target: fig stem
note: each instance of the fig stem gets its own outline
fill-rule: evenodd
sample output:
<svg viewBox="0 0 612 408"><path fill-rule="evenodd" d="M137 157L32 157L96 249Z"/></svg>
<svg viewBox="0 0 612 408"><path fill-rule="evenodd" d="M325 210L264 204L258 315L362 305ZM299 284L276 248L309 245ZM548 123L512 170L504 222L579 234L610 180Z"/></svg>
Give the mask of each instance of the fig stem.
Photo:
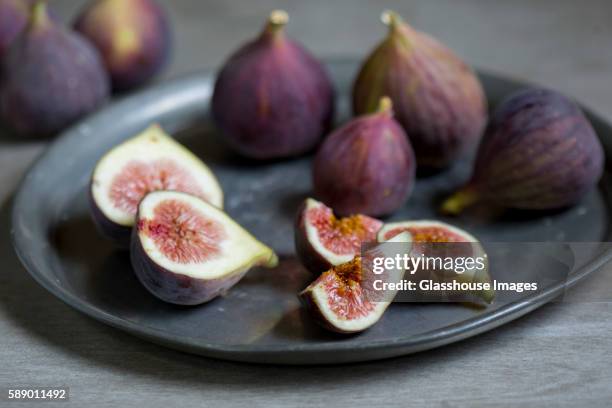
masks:
<svg viewBox="0 0 612 408"><path fill-rule="evenodd" d="M280 31L289 21L289 16L287 12L283 10L277 10L273 10L270 14L266 28L266 31L272 33L276 33Z"/></svg>
<svg viewBox="0 0 612 408"><path fill-rule="evenodd" d="M442 204L441 209L442 212L449 215L457 215L461 213L464 209L476 203L479 199L477 191L473 187L469 186L458 191L451 196Z"/></svg>
<svg viewBox="0 0 612 408"><path fill-rule="evenodd" d="M30 24L33 26L39 26L45 24L48 20L47 4L47 0L38 0L33 4L31 11L31 15Z"/></svg>
<svg viewBox="0 0 612 408"><path fill-rule="evenodd" d="M386 25L392 30L394 30L402 24L402 19L398 13L394 11L390 10L386 10L382 12L381 17L380 17L382 22Z"/></svg>
<svg viewBox="0 0 612 408"><path fill-rule="evenodd" d="M390 97L386 96L384 96L380 98L377 110L377 113L383 113L392 112L393 107L393 103Z"/></svg>

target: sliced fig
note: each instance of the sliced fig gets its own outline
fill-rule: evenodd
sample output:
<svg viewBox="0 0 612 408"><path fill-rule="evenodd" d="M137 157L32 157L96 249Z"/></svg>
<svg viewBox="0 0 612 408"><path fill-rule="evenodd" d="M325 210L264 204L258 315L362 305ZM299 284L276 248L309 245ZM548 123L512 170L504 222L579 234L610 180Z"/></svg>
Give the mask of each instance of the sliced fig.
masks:
<svg viewBox="0 0 612 408"><path fill-rule="evenodd" d="M446 223L432 220L420 220L416 221L405 221L385 224L378 234L378 241L383 242L391 240L399 234L408 232L411 236L412 245L411 250L414 256L424 255L429 256L461 256L480 257L484 258L485 266L483 270L469 269L461 273L452 273L451 278L459 282L470 282L491 283L491 278L488 269L488 262L486 252L478 240L472 235L461 229ZM471 295L487 303L491 303L496 292L492 289L467 294L465 301L471 301ZM424 245L431 243L464 243L469 245L446 246ZM439 276L441 280L449 276Z"/></svg>
<svg viewBox="0 0 612 408"><path fill-rule="evenodd" d="M125 247L129 246L130 235L139 202L149 192L163 190L179 191L195 195L220 208L223 206L223 192L216 178L207 166L193 154L165 133L159 125L153 125L142 133L109 151L97 164L92 176L90 189L91 207L93 218L102 234L112 239L120 246Z"/></svg>
<svg viewBox="0 0 612 408"><path fill-rule="evenodd" d="M353 260L333 267L322 274L300 294L301 300L313 315L318 324L329 330L340 333L355 333L364 331L378 322L394 298L396 292L386 291L384 301L375 301L376 296L367 295L368 287L372 286L366 282L372 275L364 271L362 257L358 255ZM410 248L410 234L401 232L388 242L404 243L401 252L408 252ZM404 270L389 270L385 280L397 282L403 278Z"/></svg>
<svg viewBox="0 0 612 408"><path fill-rule="evenodd" d="M166 302L184 305L194 305L206 302L224 293L239 281L249 269L256 266L275 267L279 262L273 250L258 241L221 210L199 198L186 193L166 191L159 191L147 194L138 206L137 221L132 233L131 246L131 259L134 270L141 283L155 296Z"/></svg>
<svg viewBox="0 0 612 408"><path fill-rule="evenodd" d="M376 241L376 235L384 223L376 219L363 215L354 215L343 218L337 218L331 209L324 204L309 197L303 204L298 212L295 229L295 244L298 257L304 266L313 273L318 275L333 266L342 264L350 261L360 253L362 243Z"/></svg>

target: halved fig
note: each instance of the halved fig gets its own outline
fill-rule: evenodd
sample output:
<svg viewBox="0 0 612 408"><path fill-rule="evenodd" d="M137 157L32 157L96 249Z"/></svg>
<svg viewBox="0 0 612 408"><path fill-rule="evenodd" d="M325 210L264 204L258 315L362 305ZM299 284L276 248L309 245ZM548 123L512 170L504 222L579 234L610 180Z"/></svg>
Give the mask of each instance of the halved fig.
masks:
<svg viewBox="0 0 612 408"><path fill-rule="evenodd" d="M298 257L304 266L313 273L317 275L327 270L331 267L351 261L360 252L362 243L375 242L377 233L383 225L382 221L363 215L354 215L343 218L337 218L331 209L324 204L309 197L299 209L295 227L295 246Z"/></svg>
<svg viewBox="0 0 612 408"><path fill-rule="evenodd" d="M488 268L488 261L486 252L476 237L461 229L446 223L432 220L419 220L417 221L404 221L385 224L378 234L378 241L383 242L391 240L400 233L410 233L412 243L412 256L447 257L460 257L483 258L484 269L470 268L460 273L444 270L436 277L440 280L454 279L458 282L465 282L492 283ZM490 304L496 294L493 288L489 290L483 290L465 294L461 299L470 303L474 297ZM446 243L451 245L429 245L427 244Z"/></svg>
<svg viewBox="0 0 612 408"><path fill-rule="evenodd" d="M300 294L301 300L313 315L318 324L329 330L340 333L355 333L363 331L377 323L391 303L397 292L396 290L386 290L382 293L372 293L374 287L372 279L380 279L385 282L399 282L404 274L404 269L390 269L386 271L384 276L375 275L363 265L367 262L358 254L353 260L333 267L322 274ZM402 233L397 235L388 242L402 244L398 246L371 249L372 253L391 258L398 254L407 253L410 249L410 234ZM370 257L366 251L365 256Z"/></svg>
<svg viewBox="0 0 612 408"><path fill-rule="evenodd" d="M139 203L146 194L153 191L168 190L185 192L199 197L222 209L223 203L223 192L216 178L207 166L192 153L164 132L159 125L153 125L140 134L122 143L105 154L95 167L91 180L90 191L90 205L93 218L101 233L114 241L120 246L125 247L129 246L130 235Z"/></svg>
<svg viewBox="0 0 612 408"><path fill-rule="evenodd" d="M273 250L258 241L221 210L197 197L181 192L160 191L148 194L139 204L131 241L131 259L134 270L141 283L154 295L166 302L184 305L194 305L206 302L224 293L241 279L249 269L256 266L275 267L279 261Z"/></svg>

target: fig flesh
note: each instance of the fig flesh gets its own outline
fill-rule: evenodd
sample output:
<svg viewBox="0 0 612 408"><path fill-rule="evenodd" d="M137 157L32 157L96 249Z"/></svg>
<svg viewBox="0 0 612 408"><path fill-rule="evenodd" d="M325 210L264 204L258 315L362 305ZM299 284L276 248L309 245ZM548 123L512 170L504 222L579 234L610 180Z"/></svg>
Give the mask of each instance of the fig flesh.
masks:
<svg viewBox="0 0 612 408"><path fill-rule="evenodd" d="M364 272L364 264L360 255L347 263L335 266L322 274L300 294L300 298L315 319L318 324L327 329L335 332L348 334L364 331L378 322L391 303L397 291L386 291L384 300L377 300L376 294L367 294L368 288L372 286L371 282L366 281L372 276L370 272ZM399 233L388 242L402 243L401 251L406 252L410 251L409 233ZM384 280L388 282L399 282L404 274L404 270L396 269L390 269Z"/></svg>
<svg viewBox="0 0 612 408"><path fill-rule="evenodd" d="M113 240L121 247L128 247L139 201L149 192L163 190L172 190L184 192L197 196L220 208L223 208L223 192L213 173L202 161L168 135L157 125L153 125L140 134L120 144L103 156L94 169L90 185L90 205L94 221L103 235Z"/></svg>
<svg viewBox="0 0 612 408"><path fill-rule="evenodd" d="M98 0L93 2L81 12L74 25L75 29L94 44L99 51L104 61L106 68L110 75L113 89L117 91L126 91L142 85L152 79L165 65L169 57L171 45L171 34L170 23L165 12L155 0Z"/></svg>
<svg viewBox="0 0 612 408"><path fill-rule="evenodd" d="M212 115L228 143L240 154L254 159L273 159L300 155L313 149L330 127L334 108L334 94L332 85L323 65L298 43L288 38L283 29L289 18L284 11L277 10L272 12L266 26L260 36L240 49L230 57L220 72L215 85L212 101Z"/></svg>
<svg viewBox="0 0 612 408"><path fill-rule="evenodd" d="M3 61L3 74L0 86L0 114L4 123L16 133L27 136L50 136L72 124L83 116L95 110L106 101L109 95L109 79L96 50L78 34L70 31L49 17L45 1L39 1L33 6L29 26L13 43Z"/></svg>
<svg viewBox="0 0 612 408"><path fill-rule="evenodd" d="M227 291L241 279L254 266L275 267L278 263L278 259L272 250L258 241L221 210L197 197L182 192L158 191L149 194L140 202L131 241L131 259L134 270L139 280L153 295L166 302L183 305L195 305L207 302Z"/></svg>
<svg viewBox="0 0 612 408"><path fill-rule="evenodd" d="M355 215L344 218L337 218L333 213L332 209L309 197L300 208L296 221L295 230L295 243L297 256L305 267L314 274L318 275L334 266L351 261L355 256L360 254L363 243L375 242L377 233L382 226L382 222L364 215Z"/></svg>
<svg viewBox="0 0 612 408"><path fill-rule="evenodd" d="M28 22L29 10L29 3L25 0L0 0L0 62L11 44L26 27Z"/></svg>
<svg viewBox="0 0 612 408"><path fill-rule="evenodd" d="M468 268L460 272L442 270L429 272L438 272L437 276L432 276L438 280L453 279L460 283L492 283L488 268L488 259L485 251L481 244L475 237L464 230L446 223L432 220L420 220L416 221L403 221L385 224L378 234L378 242L387 242L402 233L410 233L411 249L411 256L418 257L422 255L430 257L469 257L475 259L479 257L483 258L484 269ZM470 293L462 294L461 301L469 301L475 303L482 301L488 304L495 298L495 292L493 288L489 290L483 290Z"/></svg>
<svg viewBox="0 0 612 408"><path fill-rule="evenodd" d="M313 180L315 195L342 216L357 214L364 214L372 217L389 215L402 206L408 198L414 185L416 165L413 151L409 141L401 126L393 118L391 99L385 97L380 100L378 112L356 118L339 128L326 138L315 158L313 168Z"/></svg>
<svg viewBox="0 0 612 408"><path fill-rule="evenodd" d="M503 101L497 109L488 127L478 152L471 181L443 204L442 210L449 214L458 214L465 208L479 201L503 207L530 210L546 210L562 208L575 204L587 193L595 187L602 175L604 163L604 155L601 143L588 120L576 104L557 92L543 89L524 89L513 94Z"/></svg>
<svg viewBox="0 0 612 408"><path fill-rule="evenodd" d="M481 84L472 69L443 44L426 34L415 30L404 22L396 13L387 10L381 18L389 27L389 33L365 61L356 79L353 89L353 105L355 114L360 115L374 111L381 96L388 96L393 100L397 120L404 128L413 146L419 167L438 169L446 167L468 150L477 146L486 120L487 104Z"/></svg>

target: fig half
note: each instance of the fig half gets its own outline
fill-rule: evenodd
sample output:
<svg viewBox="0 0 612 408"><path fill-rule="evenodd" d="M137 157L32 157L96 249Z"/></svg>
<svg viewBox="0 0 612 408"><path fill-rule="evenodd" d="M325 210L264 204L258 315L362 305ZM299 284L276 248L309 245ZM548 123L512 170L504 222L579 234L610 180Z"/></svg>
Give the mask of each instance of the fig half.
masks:
<svg viewBox="0 0 612 408"><path fill-rule="evenodd" d="M137 222L132 232L131 249L131 259L134 270L141 283L154 295L164 301L175 304L192 305L204 303L224 293L241 279L249 269L256 266L275 267L279 261L273 250L258 241L221 210L197 197L181 192L160 191L148 194L138 205Z"/></svg>
<svg viewBox="0 0 612 408"><path fill-rule="evenodd" d="M440 256L465 257L469 256L473 258L480 257L484 258L485 267L480 271L474 268L468 269L461 273L451 273L450 277L460 283L465 282L491 283L486 252L476 237L461 229L446 223L432 220L420 220L416 221L404 221L385 224L378 234L378 242L392 241L398 234L409 233L411 237L412 247L411 245L412 256L418 257L422 255L431 257ZM489 304L495 298L495 291L491 289L466 294L461 300L480 304L479 300ZM445 273L437 277L442 280L449 278L450 274ZM436 243L461 244L466 245L426 245Z"/></svg>
<svg viewBox="0 0 612 408"><path fill-rule="evenodd" d="M185 192L199 197L220 208L223 206L223 192L216 178L207 166L193 154L165 133L159 125L153 125L142 133L109 151L96 165L91 179L90 192L91 209L94 220L102 234L113 240L120 246L129 247L130 235L139 202L149 191L170 190Z"/></svg>
<svg viewBox="0 0 612 408"><path fill-rule="evenodd" d="M300 295L301 300L313 315L317 323L329 330L340 333L355 333L364 331L378 322L393 300L397 291L385 291L384 300L379 300L379 294L368 294L368 290L373 286L367 281L374 275L364 270L361 256L356 256L352 261L336 266L325 272L304 290ZM401 233L392 238L389 242L401 243L400 252L408 252L410 248L410 233ZM404 274L404 269L390 269L384 280L388 282L399 282Z"/></svg>
<svg viewBox="0 0 612 408"><path fill-rule="evenodd" d="M309 197L303 204L298 212L295 228L295 244L298 257L304 266L313 273L318 275L335 265L339 265L350 261L360 253L362 243L376 241L376 234L383 225L381 221L364 215L354 215L343 218L337 218L331 209L324 204Z"/></svg>

